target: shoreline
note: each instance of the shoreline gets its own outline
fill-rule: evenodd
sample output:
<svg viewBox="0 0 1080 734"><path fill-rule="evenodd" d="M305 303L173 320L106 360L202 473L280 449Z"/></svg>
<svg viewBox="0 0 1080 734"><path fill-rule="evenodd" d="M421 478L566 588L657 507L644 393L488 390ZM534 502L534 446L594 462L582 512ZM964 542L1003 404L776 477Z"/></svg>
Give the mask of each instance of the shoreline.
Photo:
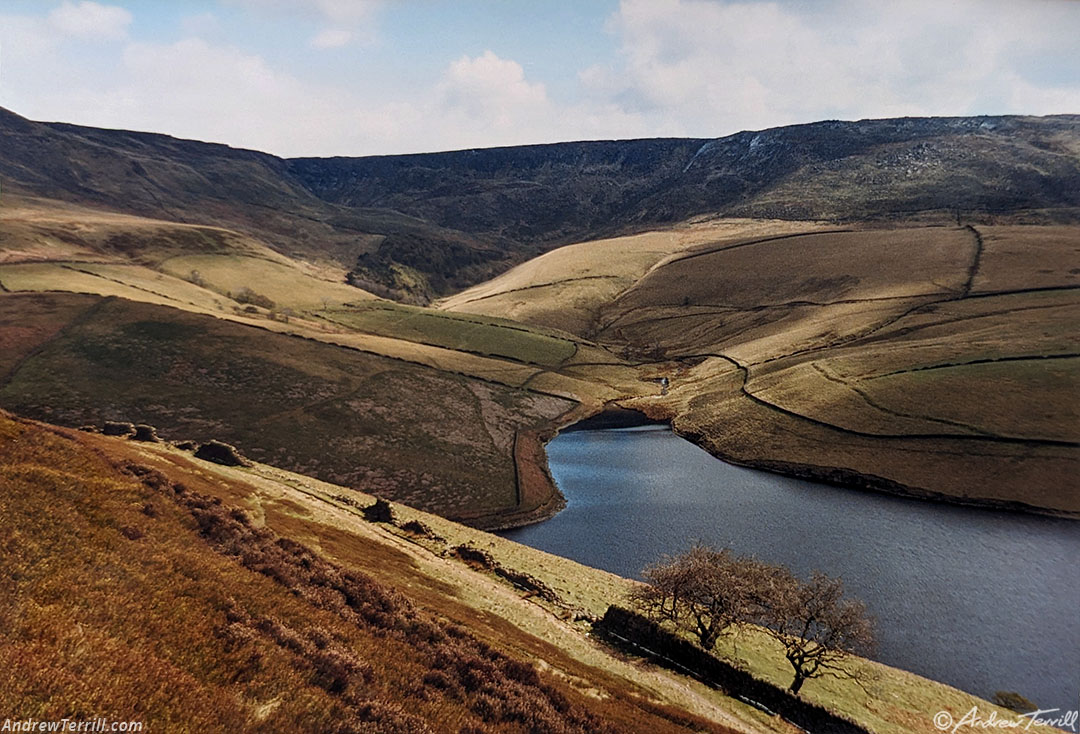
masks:
<svg viewBox="0 0 1080 734"><path fill-rule="evenodd" d="M839 467L820 466L772 459L740 460L712 450L704 444L704 435L677 429L672 420L648 415L645 411L624 407L613 401L601 407L579 405L561 416L544 429L520 432L515 440L514 458L520 504L513 511L492 513L483 517L463 518L459 521L489 532L510 530L546 521L566 507L567 501L551 474L547 459L546 444L562 433L637 427L651 425L665 425L676 435L702 449L717 459L733 465L790 477L809 480L856 491L869 491L909 499L1000 512L1015 512L1059 519L1080 520L1080 514L1011 501L963 497L906 485L889 479ZM523 507L531 498L534 503L531 507Z"/></svg>
<svg viewBox="0 0 1080 734"><path fill-rule="evenodd" d="M579 404L554 420L547 426L538 430L519 431L515 438L514 459L519 504L511 511L498 512L476 517L454 519L479 529L490 532L510 530L540 523L552 518L566 507L567 501L550 472L545 445L562 433L579 431L637 427L649 425L665 425L671 428L670 420L651 418L642 411L621 406L614 401L601 406ZM536 504L527 507L530 499Z"/></svg>

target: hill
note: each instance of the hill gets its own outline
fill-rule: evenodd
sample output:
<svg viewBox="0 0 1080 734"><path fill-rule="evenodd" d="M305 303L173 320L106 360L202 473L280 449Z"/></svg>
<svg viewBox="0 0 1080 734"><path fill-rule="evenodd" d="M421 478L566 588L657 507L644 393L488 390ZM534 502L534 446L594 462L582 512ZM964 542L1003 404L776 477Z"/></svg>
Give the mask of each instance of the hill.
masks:
<svg viewBox="0 0 1080 734"><path fill-rule="evenodd" d="M0 507L6 520L0 532L3 595L0 600L0 705L24 718L96 717L141 721L150 730L453 732L793 732L793 727L713 688L611 649L588 636L590 621L627 594L632 582L407 508L393 507L393 523L364 516L372 496L262 465L232 468L204 461L174 447L54 428L0 413ZM997 709L955 689L868 661L854 660L867 682L811 680L803 695L881 734L934 732L933 712ZM754 675L782 686L788 682L782 652L748 631L737 652Z"/></svg>
<svg viewBox="0 0 1080 734"><path fill-rule="evenodd" d="M268 154L154 134L32 122L0 108L0 179L5 195L15 193L161 220L230 229L264 242L280 253L319 263L355 268L359 257L376 252L385 241L388 247L443 249L471 261L504 257L482 238L451 231L391 210L370 210L342 207L319 199L290 173L286 161ZM425 287L394 291L404 276L387 264L377 274L379 285L405 298L427 298Z"/></svg>
<svg viewBox="0 0 1080 734"><path fill-rule="evenodd" d="M205 441L219 439L237 445L247 456L482 525L507 524L514 515L538 510L554 500L555 490L542 470L535 487L519 475L532 469L538 432L575 407L577 402L540 389L522 390L504 374L500 381L453 371L453 350L436 367L424 364L424 353L389 357L365 349L279 333L233 321L115 297L28 293L0 295L0 344L6 345L0 360L0 405L23 414L73 426L121 421L154 425L166 439Z"/></svg>
<svg viewBox="0 0 1080 734"><path fill-rule="evenodd" d="M394 499L484 527L508 526L548 516L562 505L540 448L554 431L616 400L670 420L682 434L730 461L852 486L984 505L1076 515L1077 409L1077 342L1069 327L1077 319L1077 226L831 226L778 220L721 219L557 249L428 309L375 299L234 232L52 208L0 211L9 250L0 250L0 298L0 342L10 345L0 379L0 406L73 427L113 420L150 423L171 439L225 440L257 458L333 481L362 486ZM77 230L79 241L62 242L34 228ZM109 242L139 243L118 252Z"/></svg>
<svg viewBox="0 0 1080 734"><path fill-rule="evenodd" d="M252 456L332 481L364 486L385 496L483 526L510 525L546 516L560 507L559 495L546 471L540 442L559 423L621 394L637 394L632 384L621 390L571 373L577 363L620 364L622 360L570 334L500 319L435 311L389 302L344 282L344 269L285 256L260 240L235 230L116 213L49 199L8 194L0 210L0 404L25 414L73 426L117 420L153 424L169 439L226 440Z"/></svg>
<svg viewBox="0 0 1080 734"><path fill-rule="evenodd" d="M469 232L498 232L519 241L537 240L559 242L592 238L633 227L681 221L700 214L807 220L886 218L959 210L966 212L1012 213L1049 209L1074 219L1080 202L1080 116L1049 117L913 118L851 122L830 121L742 133L715 139L661 139L572 143L370 158L297 159L289 162L290 170L321 198L350 206L386 206Z"/></svg>
<svg viewBox="0 0 1080 734"><path fill-rule="evenodd" d="M842 229L759 221L748 227L723 219L717 223L560 248L488 282L446 299L441 307L459 312L510 314L523 322L570 330L668 379L667 389L621 403L673 421L675 430L729 461L847 485L983 505L1052 511L1077 516L1080 504L1075 477L1080 456L1077 395L1080 390L1080 347L1073 327L1080 315L1080 226L849 226Z"/></svg>
<svg viewBox="0 0 1080 734"><path fill-rule="evenodd" d="M0 406L68 429L0 415L3 529L0 613L1 703L39 715L115 708L146 699L152 721L190 721L190 728L330 729L334 722L422 732L418 717L440 731L590 730L603 717L622 730L791 731L787 725L707 688L606 651L586 636L588 623L627 591L629 582L499 540L444 518L490 529L537 521L562 506L541 448L554 432L615 402L671 421L676 431L732 462L858 487L1009 509L1080 516L1076 487L1079 263L1077 116L818 123L719 139L601 142L370 159L296 160L154 135L31 122L0 110ZM841 682L807 690L812 700L879 732L933 731L933 712L989 705L911 675L859 661L872 674L869 688ZM107 421L151 424L167 440L226 441L258 464L231 469L203 462L173 444L140 444L96 434ZM752 636L732 651L760 679L784 682L778 651ZM396 501L397 524L368 521L372 493ZM419 300L476 281L430 308L381 298Z"/></svg>
<svg viewBox="0 0 1080 734"><path fill-rule="evenodd" d="M602 671L500 618L478 623L468 602L456 600L456 585L465 579L514 607L531 605L460 562L433 563L453 567L440 575L417 565L399 537L379 531L346 529L366 522L345 514L337 527L311 523L302 509L284 498L244 510L242 496L257 497L243 482L227 481L235 495L223 504L221 480L190 463L175 465L176 457L127 449L113 441L89 441L0 415L0 476L4 476L4 579L9 588L0 616L5 633L0 649L0 705L26 719L110 717L174 731L579 732L610 731L735 731L659 701L636 701L646 677ZM697 693L698 706L716 719L740 722ZM604 695L589 696L567 680L603 687ZM280 534L296 511L290 532L304 541ZM527 658L546 660L539 671ZM659 684L678 698L669 680Z"/></svg>
<svg viewBox="0 0 1080 734"><path fill-rule="evenodd" d="M558 245L650 229L702 215L808 220L927 219L955 221L956 215L1042 222L1076 222L1080 201L1080 116L1042 117L914 118L817 123L743 133L722 138L603 141L366 158L292 159L158 135L32 122L0 109L0 176L5 190L162 219L234 229L267 242L279 252L346 267L357 284L397 298L419 302L486 279Z"/></svg>

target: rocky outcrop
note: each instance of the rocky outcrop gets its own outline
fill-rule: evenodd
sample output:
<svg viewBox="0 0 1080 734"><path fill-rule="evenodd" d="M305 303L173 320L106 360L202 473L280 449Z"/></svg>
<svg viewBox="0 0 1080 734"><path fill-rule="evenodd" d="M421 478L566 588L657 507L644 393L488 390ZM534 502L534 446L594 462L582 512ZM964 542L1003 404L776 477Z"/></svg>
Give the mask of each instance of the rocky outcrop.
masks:
<svg viewBox="0 0 1080 734"><path fill-rule="evenodd" d="M244 458L234 446L217 440L211 441L201 444L194 454L196 458L227 466L247 466L251 463Z"/></svg>
<svg viewBox="0 0 1080 734"><path fill-rule="evenodd" d="M101 431L104 435L111 436L129 436L135 433L135 425L129 422L107 421L103 423Z"/></svg>
<svg viewBox="0 0 1080 734"><path fill-rule="evenodd" d="M134 427L134 433L130 436L131 440L145 442L157 443L161 441L156 432L156 427L145 424L136 424Z"/></svg>

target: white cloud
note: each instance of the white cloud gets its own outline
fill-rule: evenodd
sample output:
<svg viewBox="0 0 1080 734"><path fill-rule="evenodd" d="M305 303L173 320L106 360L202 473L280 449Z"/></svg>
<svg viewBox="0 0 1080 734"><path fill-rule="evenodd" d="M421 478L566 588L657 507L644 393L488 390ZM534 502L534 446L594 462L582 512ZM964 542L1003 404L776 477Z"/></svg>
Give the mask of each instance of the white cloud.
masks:
<svg viewBox="0 0 1080 734"><path fill-rule="evenodd" d="M447 66L429 102L419 104L417 108L426 124L418 133L418 138L432 140L434 131L438 131L437 149L501 146L572 140L648 135L639 117L606 102L573 104L561 103L550 98L543 83L529 80L522 65L488 50L477 57L463 56ZM427 121L437 121L436 127Z"/></svg>
<svg viewBox="0 0 1080 734"><path fill-rule="evenodd" d="M111 40L123 39L127 34L127 29L132 21L132 14L122 7L104 5L86 0L76 3L67 0L48 14L48 23L63 35L84 38Z"/></svg>
<svg viewBox="0 0 1080 734"><path fill-rule="evenodd" d="M123 55L124 76L121 83L101 94L89 94L85 104L131 126L166 131L175 135L230 142L246 146L274 150L290 139L316 134L330 102L321 102L319 92L287 74L276 71L262 57L227 46L214 45L201 39L189 38L170 44L135 43L128 46Z"/></svg>
<svg viewBox="0 0 1080 734"><path fill-rule="evenodd" d="M1080 32L1080 2L1031 0L1020 8L1002 0L910 0L887 4L842 0L819 0L813 6L765 1L675 0L624 0L608 24L619 50L577 75L581 99L573 100L565 86L536 76L516 60L490 51L449 60L426 77L403 83L390 72L375 76L361 63L329 78L318 64L290 66L297 54L243 50L222 40L235 31L226 14L181 17L180 30L188 37L176 42L101 44L91 55L65 25L82 12L96 39L125 32L131 20L100 4L67 2L37 16L0 16L4 60L1 104L32 117L155 131L259 149L282 155L359 155L587 139L686 135L715 136L736 131L827 118L932 114L1080 112L1080 57L1072 47ZM356 41L378 3L286 0L232 0L265 14L317 34L307 42L322 49ZM401 54L418 53L404 45Z"/></svg>
<svg viewBox="0 0 1080 734"><path fill-rule="evenodd" d="M353 32L344 29L334 28L322 30L311 39L312 47L320 49L338 48L346 45L353 39Z"/></svg>
<svg viewBox="0 0 1080 734"><path fill-rule="evenodd" d="M380 0L227 0L232 4L242 6L254 11L263 12L303 14L315 15L339 23L353 23L367 20L382 1Z"/></svg>
<svg viewBox="0 0 1080 734"><path fill-rule="evenodd" d="M181 19L180 25L182 33L186 36L208 36L220 33L222 29L220 19L213 13L208 11L187 16Z"/></svg>
<svg viewBox="0 0 1080 734"><path fill-rule="evenodd" d="M383 4L383 0L224 0L231 4L244 7L252 12L273 16L289 15L329 23L329 27L314 35L309 42L312 47L319 49L338 48L358 40L371 40L374 36L373 25L376 14Z"/></svg>
<svg viewBox="0 0 1080 734"><path fill-rule="evenodd" d="M450 64L440 85L441 97L446 107L496 127L509 128L523 121L526 116L545 113L548 103L544 84L527 82L522 66L513 60L502 59L489 50L474 58L464 56Z"/></svg>
<svg viewBox="0 0 1080 734"><path fill-rule="evenodd" d="M854 118L871 116L1075 112L1080 85L1080 56L1070 51L1080 36L1080 3L1064 0L1032 0L1023 4L1001 0L952 0L946 3L927 0L869 4L858 0L822 0L812 6L777 2L721 2L713 0L623 0L608 24L621 43L617 61L582 71L581 82L592 94L657 123L673 124L686 134L707 135L834 117ZM1019 61L1026 57L1038 72L1041 58L1058 64L1054 84L1024 77Z"/></svg>
<svg viewBox="0 0 1080 734"><path fill-rule="evenodd" d="M378 0L314 0L310 3L302 2L303 5L313 4L316 8L330 20L345 23L354 23L367 20L379 4Z"/></svg>
<svg viewBox="0 0 1080 734"><path fill-rule="evenodd" d="M395 99L367 100L343 86L311 84L272 66L265 57L195 37L168 44L132 43L126 48L117 77L104 87L70 90L43 101L47 109L75 109L87 111L78 121L84 124L149 130L263 150L281 155L348 155L452 149L646 133L635 118L612 105L569 107L556 104L548 97L543 84L529 80L521 64L488 51L474 57L464 56L450 63L431 85L408 89Z"/></svg>

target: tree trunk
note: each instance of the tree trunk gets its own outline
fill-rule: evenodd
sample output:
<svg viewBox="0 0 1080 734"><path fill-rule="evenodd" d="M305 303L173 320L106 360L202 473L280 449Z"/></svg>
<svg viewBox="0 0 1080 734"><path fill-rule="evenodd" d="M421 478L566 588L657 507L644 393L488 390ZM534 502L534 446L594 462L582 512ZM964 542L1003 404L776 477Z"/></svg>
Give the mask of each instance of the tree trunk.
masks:
<svg viewBox="0 0 1080 734"><path fill-rule="evenodd" d="M789 689L790 692L797 695L802 686L806 679L801 673L796 673L794 680Z"/></svg>
<svg viewBox="0 0 1080 734"><path fill-rule="evenodd" d="M710 651L714 648L719 636L719 631L711 629L703 629L699 628L698 634L700 646L707 651Z"/></svg>

